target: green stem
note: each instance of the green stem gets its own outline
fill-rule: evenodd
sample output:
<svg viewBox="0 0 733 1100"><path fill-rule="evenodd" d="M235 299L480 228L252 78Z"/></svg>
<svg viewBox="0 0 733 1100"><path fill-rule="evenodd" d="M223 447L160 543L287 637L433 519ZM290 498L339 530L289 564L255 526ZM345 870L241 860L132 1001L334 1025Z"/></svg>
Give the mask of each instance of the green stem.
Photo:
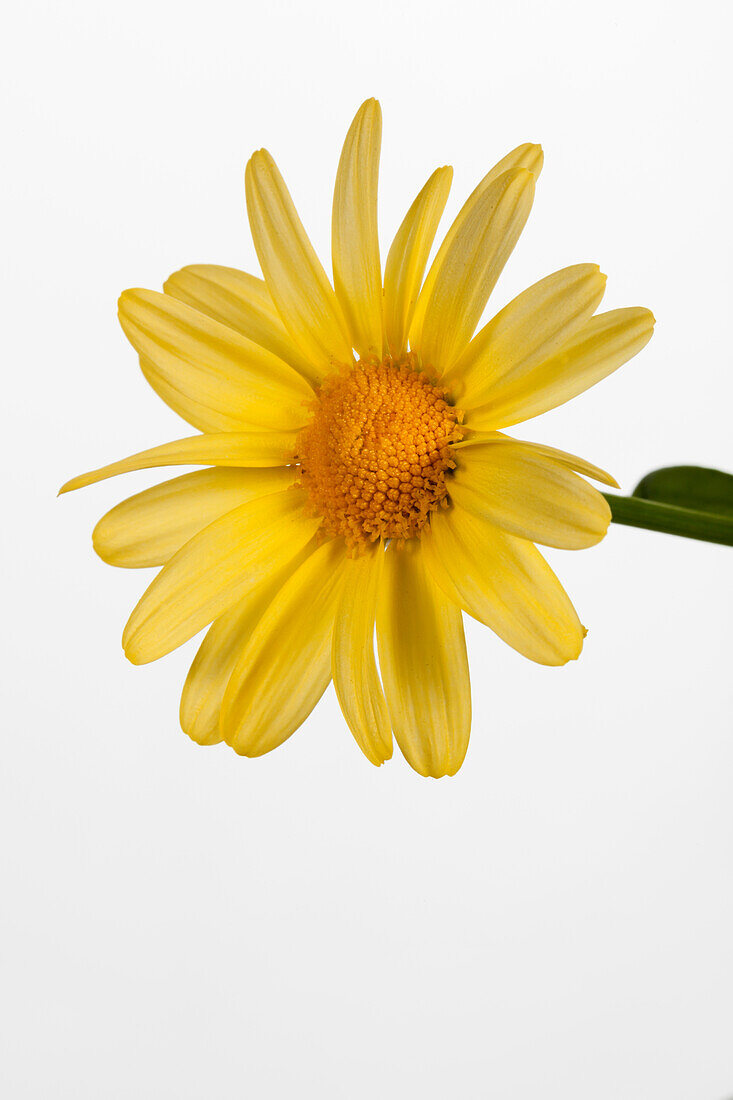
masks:
<svg viewBox="0 0 733 1100"><path fill-rule="evenodd" d="M725 545L733 545L733 516L719 515L635 497L627 497L603 493L612 510L612 520L617 523Z"/></svg>

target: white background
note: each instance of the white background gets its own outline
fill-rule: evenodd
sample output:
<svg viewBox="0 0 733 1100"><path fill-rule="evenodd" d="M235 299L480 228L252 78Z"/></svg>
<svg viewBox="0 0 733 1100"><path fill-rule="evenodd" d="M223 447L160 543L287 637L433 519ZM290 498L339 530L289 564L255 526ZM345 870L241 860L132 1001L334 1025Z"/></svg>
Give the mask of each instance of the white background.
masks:
<svg viewBox="0 0 733 1100"><path fill-rule="evenodd" d="M618 527L592 552L551 555L590 630L581 662L561 670L533 667L476 624L468 623L475 717L469 757L456 779L433 782L416 777L399 757L378 771L360 757L330 691L309 721L281 750L256 762L192 744L177 728L178 695L196 643L149 667L125 662L118 636L149 575L110 569L92 555L90 528L106 508L161 476L144 473L55 500L57 486L76 472L189 432L147 387L116 322L116 295L126 286L158 287L169 272L190 261L255 267L244 207L243 168L250 152L265 143L278 160L317 248L328 257L331 191L343 133L362 99L378 95L385 113L381 185L382 253L412 197L438 163L456 166L450 215L494 161L521 141L542 141L547 161L530 221L491 306L566 263L596 260L609 275L607 306L647 304L658 317L657 335L638 359L574 403L518 430L612 469L627 492L652 467L686 461L731 469L730 4L521 2L209 3L71 2L16 4L3 24L3 251L3 688L0 1092L9 1098L501 1098L505 1100L721 1100L733 1094L733 741L731 726L731 550Z"/></svg>

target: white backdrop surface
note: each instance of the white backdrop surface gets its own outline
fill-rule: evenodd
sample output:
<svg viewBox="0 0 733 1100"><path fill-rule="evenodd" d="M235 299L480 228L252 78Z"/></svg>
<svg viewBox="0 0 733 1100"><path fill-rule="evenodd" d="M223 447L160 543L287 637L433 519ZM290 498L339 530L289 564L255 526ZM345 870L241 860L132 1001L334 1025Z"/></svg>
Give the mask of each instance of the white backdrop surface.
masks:
<svg viewBox="0 0 733 1100"><path fill-rule="evenodd" d="M254 762L192 744L177 728L178 695L196 643L142 669L125 662L118 636L149 574L107 568L91 552L92 523L113 503L160 478L140 473L56 501L56 488L74 473L188 432L147 387L116 321L116 295L126 286L155 287L183 263L215 262L257 270L244 210L244 162L263 143L277 159L320 255L328 257L332 182L345 129L362 99L376 94L385 112L379 213L384 249L413 196L438 163L456 166L447 219L494 161L521 141L542 141L547 156L532 217L491 301L492 310L541 276L573 262L596 261L609 276L606 306L649 305L658 317L657 335L637 359L586 395L517 432L583 455L614 472L627 492L649 468L683 461L732 468L730 4L696 3L368 3L27 2L6 14L0 78L5 103L2 272L4 388L3 680L0 1092L9 1098L496 1098L507 1100L723 1100L733 1094L733 854L731 636L733 550L618 527L592 552L551 554L590 632L582 660L562 670L533 667L474 622L467 626L474 695L473 744L457 778L435 782L416 777L399 756L377 771L360 756L330 690L306 725L278 752Z"/></svg>

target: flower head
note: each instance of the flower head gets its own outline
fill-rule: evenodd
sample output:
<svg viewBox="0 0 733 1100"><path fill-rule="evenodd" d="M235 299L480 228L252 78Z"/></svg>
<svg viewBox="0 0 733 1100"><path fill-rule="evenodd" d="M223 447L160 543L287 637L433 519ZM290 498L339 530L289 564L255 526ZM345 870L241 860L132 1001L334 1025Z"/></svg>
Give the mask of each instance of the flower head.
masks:
<svg viewBox="0 0 733 1100"><path fill-rule="evenodd" d="M461 439L460 415L436 382L420 369L415 355L399 360L361 360L345 371L329 376L321 386L312 421L300 433L295 457L300 466L300 484L307 490L314 512L322 517L325 531L333 537L342 535L350 548L360 549L377 540L416 538L437 506L448 499L447 472L455 467L450 445Z"/></svg>
<svg viewBox="0 0 733 1100"><path fill-rule="evenodd" d="M381 131L380 105L368 99L349 128L338 169L333 206L333 285L322 268L271 155L260 149L247 164L246 193L251 229L264 280L230 268L198 264L174 273L160 292L129 290L120 297L120 321L155 392L199 432L73 479L64 491L128 471L169 464L205 467L136 494L108 512L95 527L94 547L104 560L124 567L162 566L129 618L122 641L132 662L145 663L166 654L208 626L184 686L180 714L183 730L201 745L224 741L244 756L259 756L285 741L304 721L333 677L344 716L364 754L376 765L391 757L393 733L408 762L422 775L455 774L467 751L472 710L462 611L486 624L519 653L542 664L561 665L579 656L585 634L574 608L534 543L575 550L598 543L611 520L608 504L584 478L616 484L603 470L559 450L510 438L502 430L553 408L599 381L639 351L652 335L653 317L645 308L622 309L594 316L606 283L596 264L582 264L558 271L523 292L476 333L488 299L529 215L543 154L538 145L519 145L485 176L460 210L426 274L428 259L451 183L451 168L437 168L408 210L382 267L377 232L377 184Z"/></svg>

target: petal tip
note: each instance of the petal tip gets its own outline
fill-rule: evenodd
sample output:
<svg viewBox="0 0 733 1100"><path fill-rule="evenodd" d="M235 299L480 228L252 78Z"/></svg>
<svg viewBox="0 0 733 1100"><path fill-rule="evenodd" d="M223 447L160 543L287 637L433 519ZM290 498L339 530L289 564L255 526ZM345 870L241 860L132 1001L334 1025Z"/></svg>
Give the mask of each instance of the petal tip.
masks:
<svg viewBox="0 0 733 1100"><path fill-rule="evenodd" d="M584 642L588 632L587 628L579 623L580 629L573 643L569 645L567 650L561 654L556 664L556 667L563 667L579 659L582 653L584 646Z"/></svg>
<svg viewBox="0 0 733 1100"><path fill-rule="evenodd" d="M122 291L118 299L118 310L120 309L129 302L135 300L142 292L142 288L136 288L128 288Z"/></svg>
<svg viewBox="0 0 733 1100"><path fill-rule="evenodd" d="M112 565L116 565L114 550L109 544L109 538L105 539L104 534L104 521L107 517L102 517L95 526L92 532L92 546L94 551L99 558L107 564Z"/></svg>
<svg viewBox="0 0 733 1100"><path fill-rule="evenodd" d="M272 158L267 149L262 147L251 154L246 166L246 175L250 176L253 172L258 171L267 166L272 162Z"/></svg>
<svg viewBox="0 0 733 1100"><path fill-rule="evenodd" d="M77 475L66 482L61 486L57 493L57 497L85 486L87 483L85 479L85 475Z"/></svg>
<svg viewBox="0 0 733 1100"><path fill-rule="evenodd" d="M136 316L140 316L141 307L153 305L160 299L164 298L164 294L143 288L127 288L120 295L117 302L117 308L118 318L125 329L123 321L130 321L134 323Z"/></svg>
<svg viewBox="0 0 733 1100"><path fill-rule="evenodd" d="M129 642L125 644L123 635L123 651L125 656L130 663L136 666L146 663L144 656Z"/></svg>
<svg viewBox="0 0 733 1100"><path fill-rule="evenodd" d="M648 330L651 335L656 324L656 318L654 314L648 307L639 306L630 308L628 312L629 316L633 316L635 320L643 324Z"/></svg>
<svg viewBox="0 0 733 1100"><path fill-rule="evenodd" d="M535 177L539 177L544 164L544 151L542 145L538 143L529 143L529 148L532 153L532 165L530 170Z"/></svg>

